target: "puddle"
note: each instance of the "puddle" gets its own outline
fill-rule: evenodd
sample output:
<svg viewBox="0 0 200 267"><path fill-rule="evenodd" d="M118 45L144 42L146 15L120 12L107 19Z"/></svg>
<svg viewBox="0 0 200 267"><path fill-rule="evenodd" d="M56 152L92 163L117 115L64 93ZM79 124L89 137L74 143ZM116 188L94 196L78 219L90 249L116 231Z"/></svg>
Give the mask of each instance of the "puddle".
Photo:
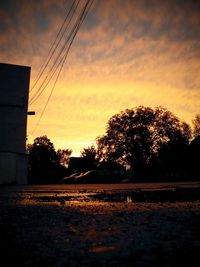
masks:
<svg viewBox="0 0 200 267"><path fill-rule="evenodd" d="M140 202L166 202L187 201L195 201L200 200L200 188L178 188L176 189L172 188L174 189L162 190L139 190L123 192L105 193L101 193L92 195L89 197L97 201L112 202L125 202L129 203Z"/></svg>
<svg viewBox="0 0 200 267"><path fill-rule="evenodd" d="M107 202L122 203L129 203L148 202L157 203L159 202L196 201L200 200L200 187L183 188L171 188L158 190L156 187L154 191L151 187L151 189L117 190L86 190L62 191L58 192L52 191L36 191L10 192L6 195L2 195L2 200L0 196L0 202L5 200L5 196L8 201L20 203L47 204L47 203L52 204L54 203L64 205L71 202L80 203L92 203L96 202L103 203Z"/></svg>
<svg viewBox="0 0 200 267"><path fill-rule="evenodd" d="M117 248L113 246L96 246L94 247L93 247L91 251L94 253L101 253L113 251Z"/></svg>

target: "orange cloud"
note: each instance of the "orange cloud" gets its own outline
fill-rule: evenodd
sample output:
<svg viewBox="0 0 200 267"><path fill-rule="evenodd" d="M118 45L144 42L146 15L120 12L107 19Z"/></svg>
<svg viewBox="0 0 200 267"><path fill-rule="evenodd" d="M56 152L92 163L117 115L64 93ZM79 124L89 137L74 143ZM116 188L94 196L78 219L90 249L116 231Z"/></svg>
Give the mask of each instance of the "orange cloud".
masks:
<svg viewBox="0 0 200 267"><path fill-rule="evenodd" d="M106 123L110 117L124 109L140 105L155 106L162 105L176 114L182 119L190 123L195 114L199 113L200 101L200 8L196 1L150 1L147 5L146 1L121 0L96 1L81 28L70 51L67 61L45 112L39 125L32 138L46 133L58 147L72 148L76 154L84 147L95 142L97 136L104 133ZM28 65L32 66L31 83L32 85L39 68L43 62L51 45L66 14L66 2L52 0L48 1L27 1L23 0L11 10L0 4L0 18L4 23L4 28L0 28L0 57L5 62ZM52 83L30 108L36 111L37 116L28 118L28 134L30 135L49 95ZM3 0L11 3L13 0ZM35 91L30 92L30 98Z"/></svg>

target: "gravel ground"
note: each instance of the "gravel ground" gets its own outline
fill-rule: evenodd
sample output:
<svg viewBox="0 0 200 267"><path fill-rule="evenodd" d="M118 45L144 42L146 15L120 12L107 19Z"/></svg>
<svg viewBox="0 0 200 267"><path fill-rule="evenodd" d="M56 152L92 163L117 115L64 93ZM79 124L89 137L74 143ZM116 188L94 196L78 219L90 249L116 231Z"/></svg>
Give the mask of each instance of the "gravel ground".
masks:
<svg viewBox="0 0 200 267"><path fill-rule="evenodd" d="M13 263L21 267L25 266L30 267L63 267L88 266L103 267L110 266L121 267L132 266L136 267L145 266L159 267L182 266L199 266L200 240L200 204L199 200L186 202L134 202L128 198L127 201L122 202L80 201L63 201L41 202L29 197L24 197L15 195L9 198L5 195L1 195L0 208L1 212L0 221L0 247L2 266L13 266ZM36 194L32 192L32 196Z"/></svg>

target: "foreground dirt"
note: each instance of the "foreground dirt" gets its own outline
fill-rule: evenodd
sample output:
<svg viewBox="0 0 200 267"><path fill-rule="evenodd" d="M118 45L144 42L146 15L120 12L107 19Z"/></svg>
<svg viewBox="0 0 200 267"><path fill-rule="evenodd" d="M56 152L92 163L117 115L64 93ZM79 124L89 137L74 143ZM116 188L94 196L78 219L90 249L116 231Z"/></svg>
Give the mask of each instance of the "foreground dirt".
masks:
<svg viewBox="0 0 200 267"><path fill-rule="evenodd" d="M10 197L3 195L0 202L1 217L0 218L0 241L1 261L5 263L1 266L12 266L14 261L15 265L31 267L40 266L50 267L93 266L113 266L117 267L136 266L163 266L167 267L172 266L197 266L199 261L200 243L200 201L162 202L134 202L127 197L127 201L120 202L82 201L56 201L48 202L37 201L32 198L15 196Z"/></svg>

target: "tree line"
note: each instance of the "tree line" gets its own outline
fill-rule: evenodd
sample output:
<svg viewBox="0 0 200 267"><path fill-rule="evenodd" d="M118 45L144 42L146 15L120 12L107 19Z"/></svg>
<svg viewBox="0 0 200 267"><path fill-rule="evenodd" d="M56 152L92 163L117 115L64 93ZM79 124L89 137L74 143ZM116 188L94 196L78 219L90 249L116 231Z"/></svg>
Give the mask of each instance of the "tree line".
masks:
<svg viewBox="0 0 200 267"><path fill-rule="evenodd" d="M119 113L112 116L107 123L105 134L96 138L96 145L86 148L81 151L82 162L84 166L80 166L79 171L96 170L107 175L107 182L118 182L126 180L131 182L166 181L199 180L200 176L199 166L200 160L200 115L196 115L193 121L193 127L182 121L171 112L163 107L150 108L149 107L140 106L134 109L127 109ZM63 177L73 174L70 165L71 149L55 150L53 143L49 140L47 136L36 137L33 143L27 146L29 162L29 183L55 183L62 182Z"/></svg>

